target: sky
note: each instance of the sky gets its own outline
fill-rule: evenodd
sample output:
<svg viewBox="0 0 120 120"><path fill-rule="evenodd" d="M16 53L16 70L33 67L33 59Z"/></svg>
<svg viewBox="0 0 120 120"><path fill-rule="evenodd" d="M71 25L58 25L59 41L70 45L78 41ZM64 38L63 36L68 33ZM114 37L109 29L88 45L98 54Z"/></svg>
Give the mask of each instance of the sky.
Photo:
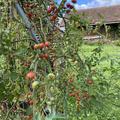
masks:
<svg viewBox="0 0 120 120"><path fill-rule="evenodd" d="M91 8L98 7L107 6L116 5L120 4L120 0L76 0L78 1L76 5L75 4L76 9L82 9ZM61 0L57 0L57 1L59 4ZM67 0L68 2L72 0Z"/></svg>

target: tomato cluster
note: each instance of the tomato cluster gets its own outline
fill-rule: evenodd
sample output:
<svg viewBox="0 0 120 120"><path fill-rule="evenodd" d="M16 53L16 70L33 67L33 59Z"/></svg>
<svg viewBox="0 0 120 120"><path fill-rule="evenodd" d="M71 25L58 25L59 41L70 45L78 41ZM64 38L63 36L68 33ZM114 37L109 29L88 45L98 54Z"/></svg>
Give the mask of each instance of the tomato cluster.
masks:
<svg viewBox="0 0 120 120"><path fill-rule="evenodd" d="M40 33L45 35L41 35L42 37L40 38L45 40L40 40L43 42L36 44L35 43L32 47L35 55L37 52L38 60L39 60L43 61L43 65L45 61L51 64L51 60L53 63L54 59L53 57L56 56L54 50L55 46L54 46L57 42L54 45L54 41L50 42L50 38L48 34L43 32L44 30L44 22L42 19L42 24L40 26L41 28L36 30L40 30ZM53 23L58 21L55 20L60 20L57 18L61 17L61 14L67 13L67 14L71 12L74 7L74 3L78 2L76 1L78 0L71 0L71 3L68 3L67 0L63 0L59 6L54 3L55 2L47 2L49 3L47 8L45 14L47 13L47 20L48 20L54 25L52 26L56 25ZM34 92L32 91L37 89L40 84L39 80L37 80L39 75L38 75L37 71L35 71L33 67L32 69L29 67L32 67L29 65L33 63L28 64L26 61L26 63L27 64L23 65L29 68L30 68L30 69L26 75L25 74L25 78L30 85L29 86L30 90L31 88L30 92ZM38 28L39 15L32 10L34 8L36 9L38 5L39 4L36 4L31 2L27 2L23 4L23 6L27 15L30 20L30 21L35 22L35 24ZM75 89L74 88L73 93L68 94L72 97L75 97L76 101L78 106L80 102L80 95L79 90ZM47 72L46 78L48 81L52 81L54 83L56 79L56 76L53 71L54 71L53 68L50 68L53 70L50 74L50 72ZM23 101L26 106L28 105L31 106L35 103L34 102L32 99L27 99L27 101ZM74 82L71 78L68 82L72 84ZM50 33L52 34L56 31L58 30L54 28L52 32ZM47 35L46 40L43 36ZM43 89L43 94L46 94L44 90ZM31 116L29 116L30 118L31 120ZM51 66L54 67L54 65ZM51 53L52 55L49 54ZM21 105L22 107L22 102ZM44 9L43 11L45 11ZM45 79L44 77L43 79ZM50 99L52 99L51 97ZM43 98L44 100L44 97Z"/></svg>
<svg viewBox="0 0 120 120"><path fill-rule="evenodd" d="M23 6L26 10L27 12L28 10L27 15L29 19L31 19L35 17L36 17L36 13L35 15L32 11L31 13L30 10L37 7L38 5L38 4L27 2L23 4Z"/></svg>
<svg viewBox="0 0 120 120"><path fill-rule="evenodd" d="M27 9L31 9L37 7L38 4L34 3L27 2L23 4L23 8L24 7Z"/></svg>
<svg viewBox="0 0 120 120"><path fill-rule="evenodd" d="M68 81L67 87L69 91L68 98L72 99L73 97L76 102L78 112L80 109L81 103L84 103L89 102L89 101L91 97L91 95L90 95L88 90L86 89L86 90L81 88L80 86L80 88L76 88L76 84L75 86L76 82L76 80L74 78L70 78ZM87 88L88 87L92 87L90 86L94 84L92 83L94 83L92 79L88 78L84 80L86 81L85 82L87 86L85 87Z"/></svg>
<svg viewBox="0 0 120 120"><path fill-rule="evenodd" d="M71 78L71 79L68 80L68 86L70 90L69 95L70 99L71 97L75 98L77 106L78 107L80 107L80 101L81 99L80 94L80 90L76 89L74 85L75 80Z"/></svg>
<svg viewBox="0 0 120 120"><path fill-rule="evenodd" d="M33 48L36 49L42 49L46 47L49 47L50 46L50 42L46 41L48 42L42 43L44 42L37 44L35 44Z"/></svg>
<svg viewBox="0 0 120 120"><path fill-rule="evenodd" d="M64 10L67 14L71 12L71 11L74 7L75 6L70 3L66 3L67 1L68 0L63 0L63 4L62 2L59 7L56 6L54 2L50 2L50 4L47 10L48 15L50 16L50 20L53 21L55 21L59 16L59 12L60 14L61 10ZM73 4L78 2L76 1L78 0L71 0L71 1Z"/></svg>
<svg viewBox="0 0 120 120"><path fill-rule="evenodd" d="M56 6L55 6L54 2L50 2L50 6L48 7L47 12L50 16L51 15L50 19L51 21L55 21L57 19L58 13L59 12Z"/></svg>

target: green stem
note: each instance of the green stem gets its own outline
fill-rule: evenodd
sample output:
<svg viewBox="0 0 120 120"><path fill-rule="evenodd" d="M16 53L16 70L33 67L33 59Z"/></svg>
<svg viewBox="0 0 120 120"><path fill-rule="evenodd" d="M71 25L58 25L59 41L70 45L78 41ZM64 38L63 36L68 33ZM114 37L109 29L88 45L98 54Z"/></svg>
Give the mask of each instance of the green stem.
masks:
<svg viewBox="0 0 120 120"><path fill-rule="evenodd" d="M9 116L9 115L13 108L17 103L19 99L19 96L16 101L12 106L7 113L5 120L7 120Z"/></svg>

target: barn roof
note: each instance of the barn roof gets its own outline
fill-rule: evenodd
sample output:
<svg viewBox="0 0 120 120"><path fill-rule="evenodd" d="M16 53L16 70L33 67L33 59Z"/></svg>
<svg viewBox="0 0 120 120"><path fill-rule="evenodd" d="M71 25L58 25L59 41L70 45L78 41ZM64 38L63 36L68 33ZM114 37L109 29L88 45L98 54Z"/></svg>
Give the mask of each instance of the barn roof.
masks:
<svg viewBox="0 0 120 120"><path fill-rule="evenodd" d="M86 9L82 9L77 12L77 14L81 14L84 18L87 18L90 22L92 24L96 24L102 21L104 24L120 23L120 5L115 5L117 6L102 7L96 8Z"/></svg>

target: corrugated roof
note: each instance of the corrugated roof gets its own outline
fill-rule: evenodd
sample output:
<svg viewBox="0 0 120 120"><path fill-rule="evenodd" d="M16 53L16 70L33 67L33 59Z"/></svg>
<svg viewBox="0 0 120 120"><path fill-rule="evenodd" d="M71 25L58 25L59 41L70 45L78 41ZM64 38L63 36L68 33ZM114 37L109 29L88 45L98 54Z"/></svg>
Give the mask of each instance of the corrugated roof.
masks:
<svg viewBox="0 0 120 120"><path fill-rule="evenodd" d="M116 5L116 6L103 7L95 8L87 9L79 10L77 13L77 14L81 14L84 18L87 18L90 22L91 24L95 24L99 22L103 21L103 23L108 24L116 23L120 23L120 5Z"/></svg>

